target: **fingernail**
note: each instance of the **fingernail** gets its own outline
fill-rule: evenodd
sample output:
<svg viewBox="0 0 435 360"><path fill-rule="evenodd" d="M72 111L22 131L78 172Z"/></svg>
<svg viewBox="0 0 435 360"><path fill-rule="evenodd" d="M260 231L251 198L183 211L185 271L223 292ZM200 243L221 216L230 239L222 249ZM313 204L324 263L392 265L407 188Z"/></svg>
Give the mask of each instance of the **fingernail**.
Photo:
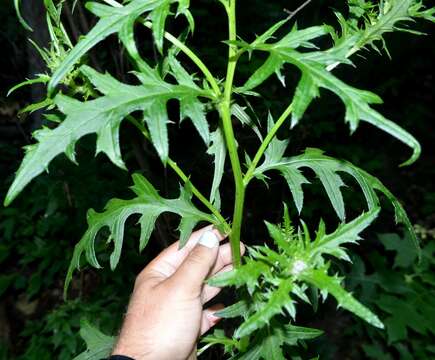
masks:
<svg viewBox="0 0 435 360"><path fill-rule="evenodd" d="M219 244L219 240L213 231L207 231L203 234L202 234L198 242L199 244L209 248L213 248L218 246Z"/></svg>

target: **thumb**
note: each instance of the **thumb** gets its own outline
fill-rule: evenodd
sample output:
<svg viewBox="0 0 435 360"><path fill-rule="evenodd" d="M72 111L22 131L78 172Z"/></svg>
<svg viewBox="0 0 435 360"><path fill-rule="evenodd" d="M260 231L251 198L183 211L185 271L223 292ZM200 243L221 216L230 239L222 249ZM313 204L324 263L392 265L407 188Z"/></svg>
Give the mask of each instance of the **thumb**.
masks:
<svg viewBox="0 0 435 360"><path fill-rule="evenodd" d="M174 282L179 286L188 294L196 297L201 294L203 285L205 280L214 266L216 262L219 250L219 239L213 231L206 231L200 238L197 244L185 259L172 277Z"/></svg>

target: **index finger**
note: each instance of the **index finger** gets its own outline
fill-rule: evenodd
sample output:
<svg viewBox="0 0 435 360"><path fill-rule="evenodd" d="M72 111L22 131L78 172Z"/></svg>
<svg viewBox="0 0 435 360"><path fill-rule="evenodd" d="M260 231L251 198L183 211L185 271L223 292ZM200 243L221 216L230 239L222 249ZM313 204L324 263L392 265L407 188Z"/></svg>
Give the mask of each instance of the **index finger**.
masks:
<svg viewBox="0 0 435 360"><path fill-rule="evenodd" d="M172 275L196 245L203 234L208 231L212 231L220 241L223 241L226 237L219 232L213 225L209 225L194 232L193 232L185 246L181 249L179 249L179 241L174 243L164 250L153 260L147 266L140 275L148 272L160 274L162 278L166 278Z"/></svg>

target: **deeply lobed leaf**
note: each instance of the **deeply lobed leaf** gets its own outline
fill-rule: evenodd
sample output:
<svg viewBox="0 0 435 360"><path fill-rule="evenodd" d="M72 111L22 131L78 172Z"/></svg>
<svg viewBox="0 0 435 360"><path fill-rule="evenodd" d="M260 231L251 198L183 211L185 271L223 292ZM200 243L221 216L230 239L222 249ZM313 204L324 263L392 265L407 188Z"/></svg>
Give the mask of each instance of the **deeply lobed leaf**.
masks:
<svg viewBox="0 0 435 360"><path fill-rule="evenodd" d="M85 135L97 133L97 142L96 153L104 152L114 164L121 168L126 168L121 156L119 136L119 128L124 118L129 114L138 110L143 112L145 122L148 126L153 144L163 162L167 161L169 149L167 126L169 121L166 108L166 104L169 99L179 99L181 108L187 109L183 116L189 116L204 140L208 142L209 136L208 126L204 114L204 106L197 97L207 96L207 92L201 89L194 84L187 84L174 85L163 81L153 69L149 68L148 74L143 72L138 75L142 85L128 85L120 82L108 74L99 73L88 66L84 66L81 71L104 96L88 101L82 102L63 95L57 95L54 101L59 110L65 114L65 118L61 124L54 129L45 128L34 133L37 143L27 147L25 156L5 199L5 205L9 204L33 178L42 173L53 159L61 153L65 153L70 160L75 162L75 143Z"/></svg>
<svg viewBox="0 0 435 360"><path fill-rule="evenodd" d="M300 30L295 27L286 35L275 43L267 43L273 33L286 22L281 22L272 27L250 44L242 43L238 45L250 53L254 50L265 51L269 53L269 57L254 73L239 90L247 93L262 83L275 72L280 80L285 86L284 77L281 73L282 64L289 63L295 65L301 72L301 79L295 90L292 106L292 127L297 124L314 98L319 97L319 89L324 88L331 91L341 98L346 108L346 115L345 119L349 124L352 132L356 130L360 121L365 121L381 129L409 146L413 151L412 156L402 165L408 165L414 162L419 156L421 152L421 147L417 140L405 130L376 111L370 105L380 103L381 99L373 93L355 88L341 81L329 72L340 63L351 63L348 59L353 54L369 45L376 48L375 42L383 39L383 34L398 29L397 23L410 20L417 17L425 17L431 20L433 9L424 10L422 3L414 0L393 0L379 6L379 11L366 14L367 9L356 3L351 6L351 14L356 15L364 19L364 26L360 27L355 19L345 20L341 14L337 14L342 28L341 36L334 33L333 29L328 26L315 26ZM328 34L332 36L336 45L324 51L301 51L297 48L316 48L314 41L318 38Z"/></svg>
<svg viewBox="0 0 435 360"><path fill-rule="evenodd" d="M133 25L136 19L143 14L149 12L152 19L156 21L153 31L157 46L161 51L165 22L166 18L169 14L169 8L172 3L179 3L179 12L187 16L191 27L193 26L193 20L188 11L188 2L185 0L133 0L124 6L118 7L114 7L95 2L90 2L85 5L91 12L100 18L96 24L77 44L69 53L66 58L55 71L48 85L49 94L53 92L55 88L66 75L80 59L80 58L101 41L113 34L123 31L124 33L123 37L129 36L132 39Z"/></svg>
<svg viewBox="0 0 435 360"><path fill-rule="evenodd" d="M291 192L298 211L301 212L303 205L303 190L302 185L309 182L300 170L303 168L309 168L314 171L319 178L338 217L343 221L345 217L345 211L343 197L341 192L341 188L344 184L339 174L341 172L346 173L354 178L360 187L364 195L369 211L378 207L380 203L376 191L380 191L393 205L395 212L395 221L404 225L409 232L413 241L415 247L419 252L419 243L411 223L405 211L399 201L378 179L347 161L335 159L325 155L320 149L307 148L303 154L287 158L282 156L287 144L275 138L271 143L265 153L265 160L254 172L255 177L264 178L264 173L270 170L276 170L280 171L287 183Z"/></svg>
<svg viewBox="0 0 435 360"><path fill-rule="evenodd" d="M80 268L82 254L85 253L88 263L97 268L101 267L97 259L95 251L95 242L97 234L104 228L108 227L110 235L106 241L115 243L110 258L110 265L112 270L116 267L119 261L123 244L125 223L129 217L135 214L140 215L139 221L141 232L139 249L142 250L147 244L154 227L155 222L160 214L164 212L171 212L181 216L180 228L180 248L185 245L195 225L202 220L211 223L216 223L214 217L196 209L191 200L192 195L189 190L189 186L180 189L180 197L175 199L166 199L161 197L153 186L142 176L134 173L132 190L137 196L129 200L113 199L109 201L103 212L98 213L91 209L88 213L88 229L75 247L73 255L68 271L65 283L65 292L72 278L73 271Z"/></svg>

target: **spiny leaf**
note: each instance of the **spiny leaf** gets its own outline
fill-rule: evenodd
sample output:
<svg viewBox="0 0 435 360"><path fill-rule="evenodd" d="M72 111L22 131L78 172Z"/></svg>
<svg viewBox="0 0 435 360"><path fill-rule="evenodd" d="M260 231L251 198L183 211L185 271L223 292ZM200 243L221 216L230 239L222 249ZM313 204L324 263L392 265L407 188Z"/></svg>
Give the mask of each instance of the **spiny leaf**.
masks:
<svg viewBox="0 0 435 360"><path fill-rule="evenodd" d="M205 105L198 100L198 99L187 94L186 96L180 97L180 122L186 118L190 118L195 127L207 146L209 146L210 140L210 133L208 124L205 115ZM195 91L201 94L202 90L192 79L192 76L186 71L172 54L169 54L168 61L172 71L172 73L179 84Z"/></svg>
<svg viewBox="0 0 435 360"><path fill-rule="evenodd" d="M257 136L260 140L260 141L264 141L258 125L248 114L245 110L247 108L241 106L236 103L233 103L231 107L231 111L232 115L240 121L243 125L247 125Z"/></svg>
<svg viewBox="0 0 435 360"><path fill-rule="evenodd" d="M170 6L171 0L166 0L152 11L150 15L151 20L153 24L153 30L152 28L154 38L158 49L161 54L163 51L163 43L165 27L166 18L167 18L170 12Z"/></svg>
<svg viewBox="0 0 435 360"><path fill-rule="evenodd" d="M221 129L217 128L211 135L212 144L207 151L207 155L208 154L214 157L214 172L212 185L210 193L210 200L213 204L218 199L219 195L219 188L223 175L224 171L225 161L227 151L224 137Z"/></svg>
<svg viewBox="0 0 435 360"><path fill-rule="evenodd" d="M93 133L97 133L97 153L104 152L114 164L121 168L125 168L121 155L119 144L119 128L123 119L132 112L139 110L144 111L144 120L148 127L151 135L151 139L162 161L166 162L168 155L168 139L167 128L168 118L166 108L166 102L170 99L177 99L181 102L189 101L193 103L198 102L197 96L203 96L205 92L197 87L191 88L185 85L174 85L164 82L152 69L147 73L137 74L143 85L137 86L123 84L108 74L102 74L84 65L82 72L104 96L85 102L81 102L60 94L55 97L54 102L57 106L66 116L64 121L55 129L45 128L34 133L37 143L26 148L26 154L6 197L5 202L7 206L32 179L43 172L57 155L65 153L70 160L75 161L75 143L84 136Z"/></svg>
<svg viewBox="0 0 435 360"><path fill-rule="evenodd" d="M80 335L86 344L87 349L82 353L74 358L73 360L99 360L108 356L109 356L115 342L115 337L108 336L104 334L96 328L90 324L87 320L81 320L80 325Z"/></svg>
<svg viewBox="0 0 435 360"><path fill-rule="evenodd" d="M292 282L286 279L283 279L276 290L271 293L269 300L250 317L244 321L240 327L236 331L234 337L240 338L249 335L254 331L268 324L271 318L282 311L282 308L292 302L289 294L292 288Z"/></svg>
<svg viewBox="0 0 435 360"><path fill-rule="evenodd" d="M250 46L253 49L255 49L256 45L265 43L274 36L274 35L284 24L288 22L288 19L284 19L280 21L273 25L268 29L261 35L256 38Z"/></svg>
<svg viewBox="0 0 435 360"><path fill-rule="evenodd" d="M350 243L356 243L360 238L359 234L371 224L378 215L380 210L379 208L374 208L348 223L340 224L334 232L330 234L325 234L323 222L319 227L316 238L310 248L310 254L313 256L320 256L327 254L335 256L342 259L350 261L348 256L341 247L343 244Z"/></svg>
<svg viewBox="0 0 435 360"><path fill-rule="evenodd" d="M291 251L291 245L286 239L281 227L277 225L273 224L270 223L266 221L265 224L267 228L268 232L270 236L274 241L278 247L280 249L284 251L285 252L290 253Z"/></svg>
<svg viewBox="0 0 435 360"><path fill-rule="evenodd" d="M247 313L248 309L248 305L246 301L245 300L241 300L236 303L225 307L224 309L219 311L215 313L215 315L221 318L232 318L236 317L243 316Z"/></svg>
<svg viewBox="0 0 435 360"><path fill-rule="evenodd" d="M417 6L415 0L397 1L393 0L388 2L383 9L380 9L378 17L370 17L370 21L366 21L362 31L351 21L347 22L340 14L339 19L342 29L343 37L334 34L329 27L314 27L301 30L294 29L287 35L280 40L272 44L265 44L268 37L262 42L256 42L245 46L248 51L256 50L267 51L270 55L262 66L251 76L240 90L249 91L259 85L275 72L283 83L283 79L280 70L284 63L290 63L298 67L302 74L301 79L296 89L293 104L292 126L296 125L313 99L319 95L319 88L325 88L333 92L341 98L346 107L346 120L349 124L352 132L358 127L359 121L365 121L381 129L413 149L412 156L401 165L408 165L412 163L420 156L421 146L413 136L396 124L388 120L369 105L378 103L382 100L373 93L357 89L344 83L329 72L340 63L350 63L348 59L351 55L367 45L375 46L374 42L381 39L384 33L397 29L396 23L405 20L410 20L414 17L424 16L420 6ZM311 41L315 38L327 34L332 34L335 41L335 46L324 51L300 52L296 51L296 47L314 47Z"/></svg>
<svg viewBox="0 0 435 360"><path fill-rule="evenodd" d="M344 204L343 198L340 189L344 184L341 178L336 172L337 170L329 166L325 166L320 162L308 160L315 160L310 156L315 154L315 150L309 149L304 154L298 157L290 158L286 158L282 157L284 150L285 143L278 145L278 140L273 140L265 155L265 162L255 170L254 175L257 177L269 169L279 170L285 179L292 193L298 211L301 212L303 205L303 194L302 185L310 183L300 171L300 167L309 167L316 173L322 183L333 206L337 214L342 221L345 217ZM306 163L302 160L306 156Z"/></svg>
<svg viewBox="0 0 435 360"><path fill-rule="evenodd" d="M275 359L286 359L282 346L285 344L292 346L296 345L298 340L308 340L320 336L323 332L319 330L291 325L283 325L275 320L271 320L269 326L263 328L250 338L249 351L232 357L231 360L243 360L262 359L266 360Z"/></svg>
<svg viewBox="0 0 435 360"><path fill-rule="evenodd" d="M214 276L207 281L209 285L217 287L234 286L239 287L243 285L247 285L248 289L254 290L253 289L257 283L258 278L269 270L269 266L261 262L250 260L252 259L247 259L244 265L231 271L222 273Z"/></svg>
<svg viewBox="0 0 435 360"><path fill-rule="evenodd" d="M380 3L377 7L377 11L373 11L373 6L365 8L357 3L352 3L352 12L360 19L364 20L363 24L358 26L351 18L349 22L339 16L339 21L342 28L342 37L336 39L336 44L345 41L353 44L352 48L349 53L349 56L359 50L369 46L376 50L378 50L375 44L376 41L381 41L384 47L385 45L383 35L396 30L407 30L397 24L401 23L413 21L413 17L425 17L426 12L423 9L423 5L421 1L411 0L389 0L388 2Z"/></svg>
<svg viewBox="0 0 435 360"><path fill-rule="evenodd" d="M259 341L259 343L253 343L255 344L249 346L249 350L243 353L238 354L230 358L229 360L258 360L262 358L262 341ZM260 340L264 340L264 337L263 339Z"/></svg>
<svg viewBox="0 0 435 360"><path fill-rule="evenodd" d="M180 15L184 16L188 22L189 26L189 30L192 34L193 33L195 29L195 25L193 17L189 9L190 4L190 0L178 0L178 6L176 14L176 17Z"/></svg>
<svg viewBox="0 0 435 360"><path fill-rule="evenodd" d="M264 64L257 69L254 73L240 89L240 91L248 91L255 88L261 84L274 73L277 73L278 77L281 76L279 72L284 63L283 59L273 51L280 47L288 50L295 49L299 47L311 48L315 47L310 41L330 33L332 29L328 26L315 26L298 31L296 27L294 27L291 32L278 42L274 44L270 49L266 46L266 51L270 51L270 55ZM263 50L264 44L269 38L269 35L263 38L261 37L252 43L248 48L250 50Z"/></svg>
<svg viewBox="0 0 435 360"><path fill-rule="evenodd" d="M158 76L157 72L148 65L141 57L137 48L135 39L134 34L134 27L137 19L135 14L131 14L125 19L123 24L120 29L118 35L120 39L132 60L136 63L137 68L143 73L148 74L148 76L153 76L157 78Z"/></svg>
<svg viewBox="0 0 435 360"><path fill-rule="evenodd" d="M313 100L319 96L319 89L312 77L308 74L303 73L295 91L292 104L293 104L292 119L291 126L294 127L297 123L303 116L308 107Z"/></svg>
<svg viewBox="0 0 435 360"><path fill-rule="evenodd" d="M48 75L44 74L38 74L36 78L32 79L29 79L18 84L14 86L8 91L7 96L11 95L11 94L17 90L22 87L39 83L44 83L44 84L48 82L50 78Z"/></svg>
<svg viewBox="0 0 435 360"><path fill-rule="evenodd" d="M360 303L340 285L340 279L335 276L328 276L326 269L312 269L312 270L305 272L301 275L302 279L314 285L322 291L329 293L336 298L339 305L340 306L356 315L374 326L382 329L384 326L377 316L366 307Z"/></svg>
<svg viewBox="0 0 435 360"><path fill-rule="evenodd" d="M340 187L343 183L337 173L344 172L353 177L361 188L365 197L369 210L379 207L379 199L375 191L377 190L384 194L394 207L396 223L402 223L408 230L412 238L415 247L420 254L419 243L411 223L405 211L399 201L378 179L347 161L335 159L325 155L320 149L307 148L302 155L287 158L283 157L279 160L279 156L273 157L272 156L266 157L262 165L255 170L254 176L261 178L263 173L269 170L277 170L281 172L286 179L294 197L298 210L302 209L303 191L301 186L306 180L300 172L300 168L308 167L317 173L320 171L322 175L320 178L325 188L328 188L327 193L337 215L342 216L344 212L341 201L342 197ZM329 176L332 172L335 176L329 177Z"/></svg>
<svg viewBox="0 0 435 360"><path fill-rule="evenodd" d="M265 329L267 333L266 337L262 343L262 358L268 360L286 360L285 356L283 352L282 346L284 342L283 335L283 331L277 326L271 325Z"/></svg>
<svg viewBox="0 0 435 360"><path fill-rule="evenodd" d="M378 96L368 91L360 90L346 84L327 71L323 65L303 60L304 54L300 59L295 59L300 55L292 54L287 60L300 68L303 74L302 78L297 87L295 96L297 113L293 113L292 120L292 127L298 123L303 110L318 94L318 88L325 88L333 92L340 97L345 105L346 109L345 121L349 123L352 133L356 130L360 121L365 121L375 126L401 141L413 149L413 155L403 165L408 165L416 161L420 155L421 151L421 147L418 141L410 134L402 128L393 122L387 119L377 111L370 107L370 104L377 104L383 102ZM303 100L300 99L304 96Z"/></svg>
<svg viewBox="0 0 435 360"><path fill-rule="evenodd" d="M94 2L87 3L86 7L97 16L101 17L96 25L85 35L69 53L65 59L55 71L48 85L48 90L50 94L54 89L85 53L110 35L120 32L127 24L132 22L144 13L159 9L154 14L158 21L155 30L156 40L160 49L164 21L167 15L165 10L167 5L177 0L134 0L121 7L113 7ZM132 31L132 27L129 27L129 31Z"/></svg>
<svg viewBox="0 0 435 360"><path fill-rule="evenodd" d="M212 346L219 344L224 346L224 353L228 353L234 348L238 346L238 341L234 339L226 337L224 331L220 329L215 329L213 334L202 337L200 340L201 343L207 344L200 349L198 349L197 356L199 356Z"/></svg>
<svg viewBox="0 0 435 360"><path fill-rule="evenodd" d="M307 340L315 338L320 336L324 333L322 330L311 328L303 327L292 325L286 325L284 335L284 342L289 345L296 345L298 341L303 340Z"/></svg>
<svg viewBox="0 0 435 360"><path fill-rule="evenodd" d="M88 229L75 247L73 257L71 261L65 283L65 292L72 278L73 271L80 268L81 255L85 252L87 261L93 266L97 268L101 267L97 259L94 246L97 234L105 227L109 227L110 235L107 241L114 243L114 248L110 257L110 264L112 271L117 265L120 258L123 243L125 222L132 215L137 214L141 215L139 221L141 228L140 251L146 246L157 218L162 212L171 212L182 216L180 228L180 244L184 245L189 237L194 226L200 221L215 222L213 217L196 209L191 200L191 196L188 186L180 189L180 196L176 199L166 199L161 197L153 186L142 176L134 173L133 177L134 185L132 189L137 196L129 200L113 199L109 201L103 212L98 213L91 209L88 213Z"/></svg>

